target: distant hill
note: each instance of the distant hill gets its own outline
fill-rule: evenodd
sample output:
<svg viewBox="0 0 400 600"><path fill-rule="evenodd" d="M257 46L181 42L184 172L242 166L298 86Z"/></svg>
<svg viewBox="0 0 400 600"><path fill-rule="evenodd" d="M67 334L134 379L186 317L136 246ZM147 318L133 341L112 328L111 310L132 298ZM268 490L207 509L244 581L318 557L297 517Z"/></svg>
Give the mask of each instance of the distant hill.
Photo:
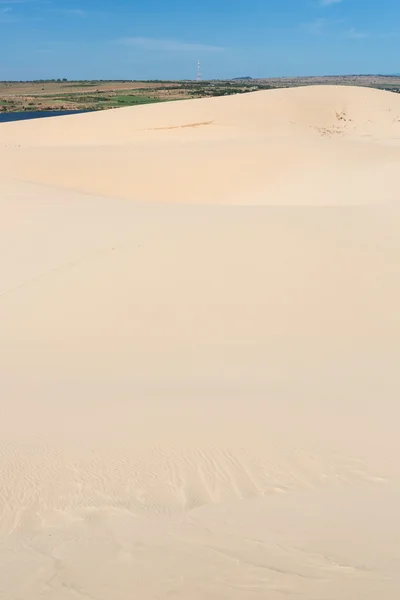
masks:
<svg viewBox="0 0 400 600"><path fill-rule="evenodd" d="M232 79L232 81L248 80L252 80L253 78L249 76L244 76L246 77L237 77Z"/></svg>

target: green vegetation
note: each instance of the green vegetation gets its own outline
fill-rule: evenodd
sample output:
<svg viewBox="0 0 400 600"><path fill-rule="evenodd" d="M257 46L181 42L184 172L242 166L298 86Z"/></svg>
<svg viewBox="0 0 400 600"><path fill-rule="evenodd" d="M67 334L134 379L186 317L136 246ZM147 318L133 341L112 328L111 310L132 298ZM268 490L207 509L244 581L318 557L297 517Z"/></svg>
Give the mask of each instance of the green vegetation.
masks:
<svg viewBox="0 0 400 600"><path fill-rule="evenodd" d="M374 75L352 75L341 77L311 77L264 79L256 79L244 78L232 80L194 81L133 81L123 80L103 81L99 80L73 81L62 79L41 80L34 82L0 82L0 112L60 110L98 110L194 98L206 98L248 93L263 90L311 85L354 85L370 87L400 93L400 77Z"/></svg>
<svg viewBox="0 0 400 600"><path fill-rule="evenodd" d="M185 85L185 89L195 97L214 97L248 93L250 92L268 89L273 89L274 86L266 84L249 84L246 82L241 81L242 82L201 82L189 83Z"/></svg>
<svg viewBox="0 0 400 600"><path fill-rule="evenodd" d="M130 105L147 104L160 102L161 100L158 98L148 96L132 95L116 95L112 100L117 103L123 105Z"/></svg>
<svg viewBox="0 0 400 600"><path fill-rule="evenodd" d="M10 100L0 99L0 106L2 110L2 112L14 112L16 109L16 103L12 100Z"/></svg>
<svg viewBox="0 0 400 600"><path fill-rule="evenodd" d="M155 103L163 101L162 99L153 96L149 96L134 94L119 94L102 92L92 93L79 93L66 93L53 95L47 94L40 97L54 103L66 105L71 104L82 104L86 107L90 106L91 109L96 109L101 110L107 108ZM28 106L32 105L29 102Z"/></svg>

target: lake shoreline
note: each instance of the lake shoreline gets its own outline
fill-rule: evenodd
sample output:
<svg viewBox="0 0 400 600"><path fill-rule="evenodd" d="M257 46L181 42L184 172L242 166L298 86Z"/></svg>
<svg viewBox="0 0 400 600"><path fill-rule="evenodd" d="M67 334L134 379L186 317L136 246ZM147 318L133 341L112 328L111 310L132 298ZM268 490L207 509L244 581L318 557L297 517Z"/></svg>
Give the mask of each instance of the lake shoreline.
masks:
<svg viewBox="0 0 400 600"><path fill-rule="evenodd" d="M0 113L0 123L11 122L26 120L36 119L41 118L47 118L61 116L66 116L76 114L81 114L90 112L94 112L90 110L70 110L68 111L28 111L8 112Z"/></svg>

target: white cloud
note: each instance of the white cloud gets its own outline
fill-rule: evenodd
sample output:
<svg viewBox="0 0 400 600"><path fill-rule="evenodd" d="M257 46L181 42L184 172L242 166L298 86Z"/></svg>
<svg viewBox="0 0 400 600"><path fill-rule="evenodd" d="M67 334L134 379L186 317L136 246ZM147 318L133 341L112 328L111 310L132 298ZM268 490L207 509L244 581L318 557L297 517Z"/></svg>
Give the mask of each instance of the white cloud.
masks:
<svg viewBox="0 0 400 600"><path fill-rule="evenodd" d="M322 33L330 22L326 19L322 18L318 18L313 21L306 23L301 24L300 28L307 33L313 35L318 35Z"/></svg>
<svg viewBox="0 0 400 600"><path fill-rule="evenodd" d="M325 7L328 6L335 4L341 3L344 0L319 0L319 3L320 5Z"/></svg>
<svg viewBox="0 0 400 600"><path fill-rule="evenodd" d="M159 39L140 37L128 37L117 40L117 43L122 45L129 46L148 51L171 52L219 52L224 50L224 48L212 45L184 42L175 40Z"/></svg>
<svg viewBox="0 0 400 600"><path fill-rule="evenodd" d="M80 17L83 18L87 16L87 12L85 10L79 9L63 9L62 12L67 15L72 16Z"/></svg>
<svg viewBox="0 0 400 600"><path fill-rule="evenodd" d="M0 0L0 5L13 5L31 3L36 1L38 0Z"/></svg>
<svg viewBox="0 0 400 600"><path fill-rule="evenodd" d="M1 7L0 8L0 23L11 23L16 21L17 20L10 6L3 6Z"/></svg>
<svg viewBox="0 0 400 600"><path fill-rule="evenodd" d="M348 29L345 33L346 37L350 38L351 39L364 39L370 36L369 35L369 34L365 32L357 30L355 27Z"/></svg>

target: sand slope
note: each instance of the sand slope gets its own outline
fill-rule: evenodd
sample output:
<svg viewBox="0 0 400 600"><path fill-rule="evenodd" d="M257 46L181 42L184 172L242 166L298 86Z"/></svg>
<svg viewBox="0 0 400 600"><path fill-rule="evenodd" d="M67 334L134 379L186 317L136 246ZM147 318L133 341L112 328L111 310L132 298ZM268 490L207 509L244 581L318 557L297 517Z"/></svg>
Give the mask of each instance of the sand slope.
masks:
<svg viewBox="0 0 400 600"><path fill-rule="evenodd" d="M0 408L0 597L22 600L124 599L240 599L291 596L304 600L353 598L397 600L400 590L399 457L400 259L398 174L400 165L400 96L355 88L308 88L128 109L0 126Z"/></svg>
<svg viewBox="0 0 400 600"><path fill-rule="evenodd" d="M382 194L382 180L397 175L400 156L400 95L370 89L316 87L270 91L220 98L153 105L59 118L56 128L51 120L10 123L2 125L0 148L0 171L14 178L55 185L84 192L138 200L222 204L300 205L382 203L398 201L395 190L388 188Z"/></svg>

